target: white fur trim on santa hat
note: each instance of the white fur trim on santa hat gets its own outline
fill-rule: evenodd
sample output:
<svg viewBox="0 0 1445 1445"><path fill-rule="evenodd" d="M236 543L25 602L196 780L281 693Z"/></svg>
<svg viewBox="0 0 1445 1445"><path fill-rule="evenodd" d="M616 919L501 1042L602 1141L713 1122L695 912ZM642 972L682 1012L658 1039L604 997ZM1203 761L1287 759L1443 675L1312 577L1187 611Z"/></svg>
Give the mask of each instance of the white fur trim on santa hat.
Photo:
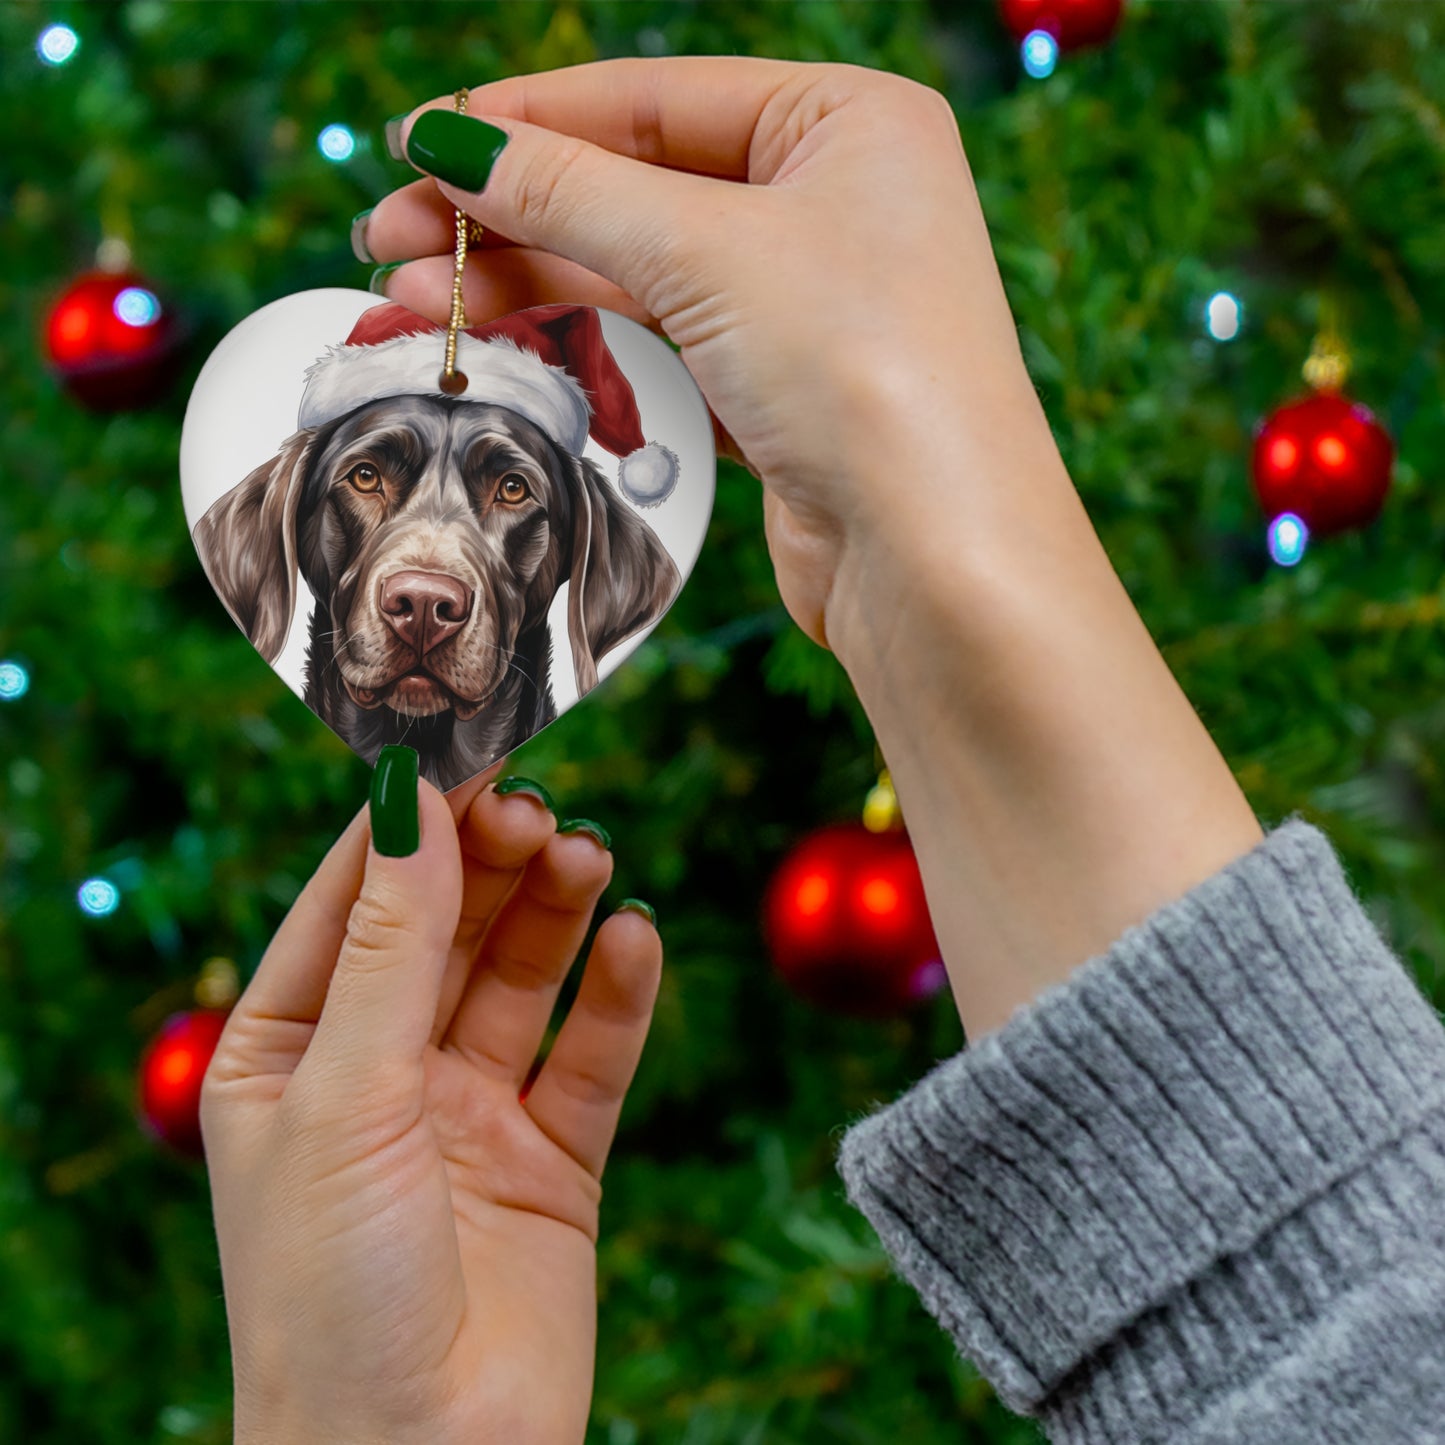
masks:
<svg viewBox="0 0 1445 1445"><path fill-rule="evenodd" d="M562 368L545 363L535 353L502 336L482 342L464 332L458 335L457 370L466 375L468 386L458 399L499 405L521 414L568 451L580 455L588 437L590 406L580 383ZM297 425L304 430L332 421L369 402L407 395L444 396L438 382L444 361L444 332L397 337L370 345L337 345L308 369Z"/></svg>

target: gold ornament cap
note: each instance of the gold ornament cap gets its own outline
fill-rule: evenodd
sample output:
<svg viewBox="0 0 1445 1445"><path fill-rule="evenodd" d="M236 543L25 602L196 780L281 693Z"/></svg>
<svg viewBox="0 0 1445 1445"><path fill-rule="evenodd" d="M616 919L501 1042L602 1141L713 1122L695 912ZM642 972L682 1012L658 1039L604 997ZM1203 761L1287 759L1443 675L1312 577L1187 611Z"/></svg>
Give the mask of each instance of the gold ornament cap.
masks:
<svg viewBox="0 0 1445 1445"><path fill-rule="evenodd" d="M880 833L902 828L901 812L889 771L885 768L880 773L877 782L868 794L863 807L862 820L866 828L871 832Z"/></svg>
<svg viewBox="0 0 1445 1445"><path fill-rule="evenodd" d="M210 1009L230 1009L239 997L239 976L236 964L229 958L217 956L207 960L203 965L194 990L195 1001L200 1007Z"/></svg>
<svg viewBox="0 0 1445 1445"><path fill-rule="evenodd" d="M1338 302L1328 294L1320 299L1318 330L1313 342L1311 352L1302 369L1303 378L1308 386L1317 391L1336 392L1342 390L1349 375L1351 363L1350 355L1341 330Z"/></svg>

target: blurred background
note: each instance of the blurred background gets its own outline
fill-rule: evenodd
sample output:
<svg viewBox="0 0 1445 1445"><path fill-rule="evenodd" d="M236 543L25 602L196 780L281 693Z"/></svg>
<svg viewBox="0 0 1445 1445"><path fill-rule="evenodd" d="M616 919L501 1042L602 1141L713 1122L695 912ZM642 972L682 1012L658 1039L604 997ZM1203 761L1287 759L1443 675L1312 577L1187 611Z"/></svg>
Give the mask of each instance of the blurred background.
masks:
<svg viewBox="0 0 1445 1445"><path fill-rule="evenodd" d="M230 1371L205 1168L186 1139L186 1097L204 1067L204 1016L246 980L294 893L367 792L368 770L271 674L210 593L183 523L175 459L188 386L215 341L257 306L306 288L368 284L346 241L351 217L412 176L381 145L384 119L463 84L606 56L733 52L886 67L940 88L954 104L1033 373L1074 479L1133 598L1266 824L1298 811L1329 831L1379 924L1438 1003L1445 997L1445 653L1442 649L1445 417L1445 7L1423 3L1277 3L1057 0L1063 22L1017 0L964 3L173 3L0 6L0 1007L0 1440L59 1445L230 1441ZM900 845L879 802L860 820L880 765L868 726L838 666L789 624L771 580L756 482L724 463L708 543L679 604L621 671L514 758L514 770L546 782L566 815L602 819L616 840L614 903L632 893L656 904L669 961L655 1027L605 1182L596 1445L1033 1441L930 1321L845 1200L831 1160L840 1130L963 1044L906 886L872 933L831 917L816 947L797 933L823 875L863 891ZM909 264L905 235L878 267Z"/></svg>

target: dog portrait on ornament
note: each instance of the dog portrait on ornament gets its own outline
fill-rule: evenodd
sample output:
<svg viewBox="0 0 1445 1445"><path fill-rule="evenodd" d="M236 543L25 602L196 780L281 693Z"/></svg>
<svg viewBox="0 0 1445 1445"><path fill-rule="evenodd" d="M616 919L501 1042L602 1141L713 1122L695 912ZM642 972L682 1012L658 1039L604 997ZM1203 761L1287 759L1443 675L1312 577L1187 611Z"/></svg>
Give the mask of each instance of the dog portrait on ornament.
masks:
<svg viewBox="0 0 1445 1445"><path fill-rule="evenodd" d="M635 391L607 344L598 310L579 306L539 307L459 332L456 363L466 387L452 395L440 389L444 329L400 305L372 305L303 372L294 428L270 455L201 509L188 491L193 539L206 573L237 625L318 716L369 763L387 743L416 747L422 774L443 789L454 787L528 739L559 715L553 681L568 683L569 705L597 685L601 662L631 638L639 641L673 603L702 538L694 514L677 560L648 518L663 512L680 476L677 450L644 438ZM301 639L294 635L303 598L309 605ZM711 455L702 527L711 503ZM613 458L615 477L595 457Z"/></svg>

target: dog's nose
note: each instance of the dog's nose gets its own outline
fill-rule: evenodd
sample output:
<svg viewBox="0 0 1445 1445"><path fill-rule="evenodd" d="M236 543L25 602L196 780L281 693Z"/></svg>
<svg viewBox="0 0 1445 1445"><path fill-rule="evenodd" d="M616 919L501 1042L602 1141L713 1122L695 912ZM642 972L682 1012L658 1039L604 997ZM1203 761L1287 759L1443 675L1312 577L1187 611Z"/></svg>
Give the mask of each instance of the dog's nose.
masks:
<svg viewBox="0 0 1445 1445"><path fill-rule="evenodd" d="M380 607L389 625L420 657L459 630L469 617L472 603L472 591L456 578L444 574L418 571L402 571L390 575L381 582Z"/></svg>

